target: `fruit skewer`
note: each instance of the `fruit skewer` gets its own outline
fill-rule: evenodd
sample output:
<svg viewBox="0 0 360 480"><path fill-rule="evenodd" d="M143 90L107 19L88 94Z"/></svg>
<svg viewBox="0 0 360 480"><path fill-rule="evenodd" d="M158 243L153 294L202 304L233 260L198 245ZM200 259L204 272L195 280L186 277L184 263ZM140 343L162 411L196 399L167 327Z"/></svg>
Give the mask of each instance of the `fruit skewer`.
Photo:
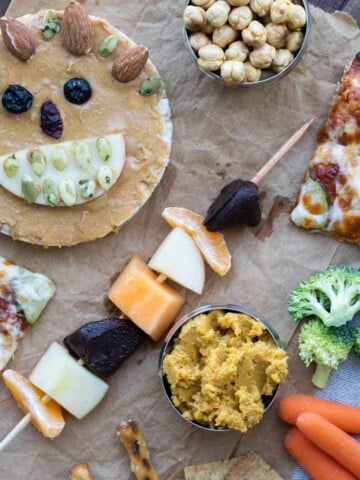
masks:
<svg viewBox="0 0 360 480"><path fill-rule="evenodd" d="M261 217L261 212L258 191L258 185L264 177L294 145L303 135L313 122L313 118L311 118L285 142L285 143L261 169L255 174L251 180L246 180L238 179L231 182L224 187L218 196L210 206L204 221L206 228L211 231L218 231L224 228L236 225L243 224L250 226L256 226L260 223Z"/></svg>
<svg viewBox="0 0 360 480"><path fill-rule="evenodd" d="M96 377L84 368L84 364L92 371L101 376L108 375L114 372L122 360L134 350L130 351L124 356L120 355L118 360L100 369L86 356L84 345L88 344L94 348L92 341L108 335L113 336L114 329L120 328L121 321L127 324L125 335L135 338L135 349L142 339L138 332L142 330L155 340L159 340L176 316L183 304L185 299L166 283L168 277L183 286L200 294L204 283L204 268L202 254L216 272L223 276L230 269L231 258L222 235L218 232L209 232L203 224L203 217L188 210L172 207L164 209L163 216L174 229L170 233L154 254L148 265L135 255L109 290L109 298L127 318L107 319L86 324L66 338L64 342L71 354L79 358L77 364L91 376ZM251 183L258 183L302 136L314 120L310 119L292 136L260 170L252 179ZM30 407L26 416L12 429L0 443L0 453L33 420ZM58 366L56 362L68 362L68 357L76 364L68 352L57 344L52 344L50 348L57 350L48 358L55 361L54 366ZM64 407L80 419L85 415L101 400L107 389L106 384L97 378L101 392L92 406L84 415L75 408L75 412ZM149 318L148 311L161 302L163 309L161 315ZM37 402L44 405L59 399L46 394L37 398ZM43 375L46 369L42 363L41 385L35 385L44 390L52 391ZM220 253L220 258L213 258L214 244ZM192 275L190 266L197 264L197 274ZM173 253L183 249L185 253L182 257ZM143 296L139 298L138 288L141 284ZM95 333L92 338L89 332L92 328ZM25 378L30 388L35 387ZM198 282L192 282L197 276ZM35 377L39 382L39 374ZM40 387L45 384L45 389ZM131 290L135 286L135 292ZM58 435L62 429L58 429Z"/></svg>

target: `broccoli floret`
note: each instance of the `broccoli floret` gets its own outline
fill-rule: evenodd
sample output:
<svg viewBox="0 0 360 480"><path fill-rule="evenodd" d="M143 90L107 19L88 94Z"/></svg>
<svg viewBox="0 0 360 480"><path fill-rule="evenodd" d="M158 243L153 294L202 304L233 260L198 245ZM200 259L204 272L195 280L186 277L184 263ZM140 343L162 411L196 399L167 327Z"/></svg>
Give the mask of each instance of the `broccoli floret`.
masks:
<svg viewBox="0 0 360 480"><path fill-rule="evenodd" d="M360 357L360 327L359 327L355 330L354 337L354 342L353 349L355 354L359 357Z"/></svg>
<svg viewBox="0 0 360 480"><path fill-rule="evenodd" d="M303 324L300 331L299 338L299 355L307 367L313 362L317 364L315 372L312 379L313 384L319 388L325 388L332 369L336 369L340 363L345 361L354 343L354 329L347 325L339 327L326 327L321 320L314 318Z"/></svg>
<svg viewBox="0 0 360 480"><path fill-rule="evenodd" d="M360 271L349 266L337 266L329 269L301 282L300 285L291 292L289 300L288 310L295 322L311 315L319 318L328 327L332 326L339 327L351 320L360 310Z"/></svg>

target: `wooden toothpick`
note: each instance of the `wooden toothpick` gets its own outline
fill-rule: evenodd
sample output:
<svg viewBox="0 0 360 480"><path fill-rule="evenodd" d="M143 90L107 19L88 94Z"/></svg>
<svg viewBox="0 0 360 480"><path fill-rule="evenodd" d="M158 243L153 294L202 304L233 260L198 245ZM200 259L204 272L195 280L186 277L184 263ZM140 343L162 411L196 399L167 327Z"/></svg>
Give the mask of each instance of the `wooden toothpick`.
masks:
<svg viewBox="0 0 360 480"><path fill-rule="evenodd" d="M286 142L273 156L254 176L251 181L257 185L262 179L277 163L292 147L303 135L313 122L313 118L309 119L304 125L289 138Z"/></svg>

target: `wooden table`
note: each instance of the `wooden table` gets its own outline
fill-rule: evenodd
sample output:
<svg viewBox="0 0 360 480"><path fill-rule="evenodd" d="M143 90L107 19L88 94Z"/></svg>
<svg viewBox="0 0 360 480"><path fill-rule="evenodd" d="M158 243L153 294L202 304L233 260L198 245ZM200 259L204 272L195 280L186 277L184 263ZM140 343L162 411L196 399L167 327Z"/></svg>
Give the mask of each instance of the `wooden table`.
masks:
<svg viewBox="0 0 360 480"><path fill-rule="evenodd" d="M354 17L360 25L360 9L359 0L310 0L311 3L322 8L328 12L332 12L336 10L342 10L348 13ZM0 12L1 16L5 12L7 7L11 0L0 0Z"/></svg>

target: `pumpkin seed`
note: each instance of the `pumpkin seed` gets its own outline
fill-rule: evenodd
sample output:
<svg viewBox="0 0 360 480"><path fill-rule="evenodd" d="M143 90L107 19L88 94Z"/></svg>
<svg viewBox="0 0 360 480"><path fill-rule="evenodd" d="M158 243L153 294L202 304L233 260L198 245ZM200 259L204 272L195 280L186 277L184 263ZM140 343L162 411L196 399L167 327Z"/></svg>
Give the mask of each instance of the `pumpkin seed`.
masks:
<svg viewBox="0 0 360 480"><path fill-rule="evenodd" d="M48 10L45 15L43 21L43 27L41 31L44 38L48 40L52 39L56 33L60 32L60 25L55 10Z"/></svg>
<svg viewBox="0 0 360 480"><path fill-rule="evenodd" d="M98 171L97 178L100 185L106 191L110 189L113 183L113 173L110 167L104 165L103 164Z"/></svg>
<svg viewBox="0 0 360 480"><path fill-rule="evenodd" d="M41 186L30 177L29 175L25 174L22 179L21 188L22 188L22 192L26 200L30 203L34 203L38 197L41 191Z"/></svg>
<svg viewBox="0 0 360 480"><path fill-rule="evenodd" d="M56 147L53 152L52 162L55 168L59 171L64 171L67 167L68 161L68 157L66 152L64 148L60 147Z"/></svg>
<svg viewBox="0 0 360 480"><path fill-rule="evenodd" d="M46 169L46 160L45 156L41 150L37 149L30 152L30 158L29 158L31 165L32 169L37 176L41 177L45 171Z"/></svg>
<svg viewBox="0 0 360 480"><path fill-rule="evenodd" d="M76 145L75 154L75 158L78 168L83 171L87 170L91 164L91 159L90 152L89 148L87 144L83 142L81 142Z"/></svg>
<svg viewBox="0 0 360 480"><path fill-rule="evenodd" d="M99 53L100 56L105 57L106 57L112 54L116 49L118 42L119 39L117 35L112 34L105 38L100 44L98 49Z"/></svg>
<svg viewBox="0 0 360 480"><path fill-rule="evenodd" d="M162 80L160 76L154 76L146 79L142 82L139 89L139 93L144 96L149 96L154 94L158 91L162 84Z"/></svg>
<svg viewBox="0 0 360 480"><path fill-rule="evenodd" d="M56 183L51 179L45 179L43 185L43 192L46 199L51 206L56 206L59 204L60 200L60 194L59 189Z"/></svg>
<svg viewBox="0 0 360 480"><path fill-rule="evenodd" d="M103 137L101 137L97 139L96 144L96 148L98 153L100 157L103 161L107 161L110 157L112 153L112 147L110 142L107 138Z"/></svg>
<svg viewBox="0 0 360 480"><path fill-rule="evenodd" d="M18 170L19 166L19 162L15 154L13 154L4 160L3 164L3 168L5 172L8 177L11 177L15 176Z"/></svg>
<svg viewBox="0 0 360 480"><path fill-rule="evenodd" d="M66 177L65 177L61 180L59 189L60 191L60 196L65 205L69 206L73 206L76 202L76 191L75 186L73 182L70 178Z"/></svg>
<svg viewBox="0 0 360 480"><path fill-rule="evenodd" d="M93 197L96 191L96 182L93 180L89 179L79 180L80 189L80 193L83 198L89 198Z"/></svg>

